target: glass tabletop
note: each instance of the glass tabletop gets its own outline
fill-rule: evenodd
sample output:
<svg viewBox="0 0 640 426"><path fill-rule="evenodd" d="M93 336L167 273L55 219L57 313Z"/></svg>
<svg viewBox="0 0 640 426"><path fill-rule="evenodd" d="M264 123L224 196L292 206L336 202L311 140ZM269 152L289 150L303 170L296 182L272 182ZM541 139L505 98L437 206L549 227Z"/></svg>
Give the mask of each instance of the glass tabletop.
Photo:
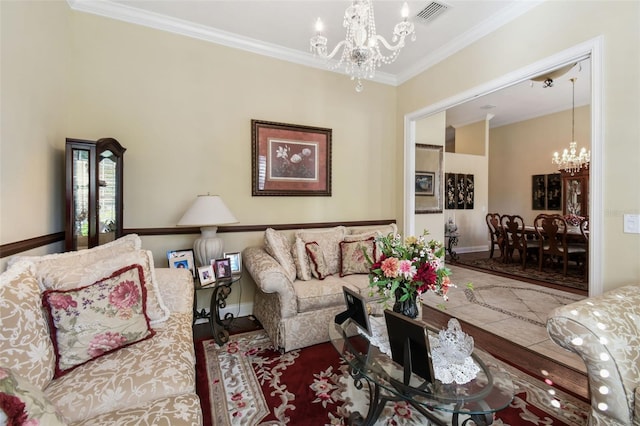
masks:
<svg viewBox="0 0 640 426"><path fill-rule="evenodd" d="M377 346L372 343L366 334L360 333L356 325L349 318L341 325L330 322L329 327L330 342L351 368L354 379L364 378L392 394L429 410L433 409L458 414L486 414L501 410L509 405L514 395L513 383L508 373L500 369L492 356L476 348L472 355L473 362L479 367L479 371L474 379L464 384L451 383L446 384L436 379L432 382L428 382L415 374L411 374L410 380L406 383L404 368L395 362ZM427 327L430 335L438 332Z"/></svg>

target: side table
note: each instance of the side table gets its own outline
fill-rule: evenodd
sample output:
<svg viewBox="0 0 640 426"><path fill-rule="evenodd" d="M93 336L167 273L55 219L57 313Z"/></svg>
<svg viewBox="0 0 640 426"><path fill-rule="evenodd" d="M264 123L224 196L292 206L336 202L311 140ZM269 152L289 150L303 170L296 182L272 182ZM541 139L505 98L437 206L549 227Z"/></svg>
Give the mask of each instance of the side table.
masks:
<svg viewBox="0 0 640 426"><path fill-rule="evenodd" d="M458 239L460 234L457 232L450 232L446 231L445 234L445 238L447 238L447 245L446 250L449 254L450 261L457 261L459 258L458 254L452 248L458 244Z"/></svg>
<svg viewBox="0 0 640 426"><path fill-rule="evenodd" d="M221 346L227 343L229 339L229 334L228 330L234 318L233 313L227 312L222 319L220 316L220 309L226 308L226 300L231 292L231 286L242 278L240 273L229 278L218 279L216 282L206 286L201 286L199 280L194 281L195 288L194 307L194 323L196 319L205 318L209 320L210 325L213 337L216 343ZM212 290L210 301L210 310L208 314L204 309L197 311L197 296L198 292L204 290Z"/></svg>

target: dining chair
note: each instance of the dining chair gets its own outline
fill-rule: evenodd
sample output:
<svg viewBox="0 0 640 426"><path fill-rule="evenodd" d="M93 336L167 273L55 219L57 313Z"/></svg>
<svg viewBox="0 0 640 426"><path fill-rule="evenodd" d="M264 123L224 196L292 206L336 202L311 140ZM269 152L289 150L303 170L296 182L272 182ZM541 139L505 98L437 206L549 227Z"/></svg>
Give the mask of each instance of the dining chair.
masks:
<svg viewBox="0 0 640 426"><path fill-rule="evenodd" d="M513 261L513 253L518 250L523 271L526 267L527 251L527 242L525 234L525 227L523 218L518 215L503 215L501 218L501 225L504 236L503 243L504 248L503 253L503 258L505 263L509 263Z"/></svg>
<svg viewBox="0 0 640 426"><path fill-rule="evenodd" d="M568 225L566 220L562 215L556 214L539 214L534 221L534 226L540 242L539 257L539 270L542 271L544 260L548 258L552 259L557 258L562 260L563 275L567 275L568 264L569 258L575 258L584 256L586 251L584 246L570 245L567 244L567 237Z"/></svg>
<svg viewBox="0 0 640 426"><path fill-rule="evenodd" d="M589 268L589 218L587 217L583 217L580 222L579 226L581 235L582 235L585 252L584 263L584 276L583 278L584 282L588 282Z"/></svg>
<svg viewBox="0 0 640 426"><path fill-rule="evenodd" d="M491 240L490 244L490 248L489 259L493 258L494 254L494 248L497 246L500 251L500 257L503 258L504 257L503 248L504 239L500 222L500 215L497 213L488 213L486 216L486 222L488 227Z"/></svg>

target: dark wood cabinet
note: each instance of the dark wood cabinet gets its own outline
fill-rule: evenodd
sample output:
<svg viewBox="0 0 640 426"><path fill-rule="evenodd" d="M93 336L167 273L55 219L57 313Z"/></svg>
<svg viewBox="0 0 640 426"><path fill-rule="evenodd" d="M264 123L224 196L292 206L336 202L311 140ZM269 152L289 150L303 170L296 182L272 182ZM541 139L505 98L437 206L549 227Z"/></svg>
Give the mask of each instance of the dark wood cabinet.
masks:
<svg viewBox="0 0 640 426"><path fill-rule="evenodd" d="M565 171L561 171L562 181L563 205L563 215L589 216L589 168L582 168L580 171L573 174Z"/></svg>
<svg viewBox="0 0 640 426"><path fill-rule="evenodd" d="M123 223L123 156L126 149L114 138L105 138L93 141L67 138L65 154L66 170L66 209L65 240L67 250L78 250L94 247L114 240L122 235Z"/></svg>

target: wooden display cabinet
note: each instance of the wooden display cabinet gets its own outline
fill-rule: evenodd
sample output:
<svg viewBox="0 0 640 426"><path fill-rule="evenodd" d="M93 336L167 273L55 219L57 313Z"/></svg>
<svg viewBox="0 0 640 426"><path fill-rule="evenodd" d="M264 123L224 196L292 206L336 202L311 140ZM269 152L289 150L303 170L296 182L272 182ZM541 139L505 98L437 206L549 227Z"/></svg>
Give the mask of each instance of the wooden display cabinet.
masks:
<svg viewBox="0 0 640 426"><path fill-rule="evenodd" d="M123 156L126 149L114 138L104 138L94 141L67 138L65 155L66 167L66 213L65 236L66 250L78 250L94 247L114 240L122 235L123 223Z"/></svg>
<svg viewBox="0 0 640 426"><path fill-rule="evenodd" d="M572 173L561 170L563 201L563 215L589 216L589 168L583 168L578 172Z"/></svg>

